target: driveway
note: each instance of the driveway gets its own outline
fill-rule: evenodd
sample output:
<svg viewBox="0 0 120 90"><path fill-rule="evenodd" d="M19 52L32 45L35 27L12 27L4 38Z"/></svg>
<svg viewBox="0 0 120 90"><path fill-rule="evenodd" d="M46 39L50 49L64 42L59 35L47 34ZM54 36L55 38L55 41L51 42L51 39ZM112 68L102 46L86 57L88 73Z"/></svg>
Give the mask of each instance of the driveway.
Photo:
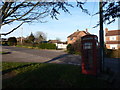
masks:
<svg viewBox="0 0 120 90"><path fill-rule="evenodd" d="M50 50L34 49L24 48L18 47L2 46L2 51L5 51L9 53L7 53L2 55L2 61L13 62L33 62L48 63L52 63L67 64L75 64L80 65L81 61L81 57L78 55L72 55L68 54L62 50Z"/></svg>

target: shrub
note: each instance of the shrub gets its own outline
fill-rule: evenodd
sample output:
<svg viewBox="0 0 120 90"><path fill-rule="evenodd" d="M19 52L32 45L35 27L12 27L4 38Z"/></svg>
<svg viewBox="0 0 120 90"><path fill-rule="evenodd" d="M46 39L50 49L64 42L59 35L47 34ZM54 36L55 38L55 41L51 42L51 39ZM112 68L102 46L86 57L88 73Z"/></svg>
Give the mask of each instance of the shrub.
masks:
<svg viewBox="0 0 120 90"><path fill-rule="evenodd" d="M68 53L73 54L79 54L80 56L81 52L81 42L82 41L78 40L72 44L68 44L67 49Z"/></svg>
<svg viewBox="0 0 120 90"><path fill-rule="evenodd" d="M56 49L56 45L51 43L41 43L39 46L39 48L44 49Z"/></svg>
<svg viewBox="0 0 120 90"><path fill-rule="evenodd" d="M74 54L75 52L75 51L72 45L70 44L67 45L67 50L69 54Z"/></svg>
<svg viewBox="0 0 120 90"><path fill-rule="evenodd" d="M8 46L8 41L3 41L2 44L4 46Z"/></svg>
<svg viewBox="0 0 120 90"><path fill-rule="evenodd" d="M8 45L12 46L16 46L17 44L17 39L15 37L12 37L8 38Z"/></svg>
<svg viewBox="0 0 120 90"><path fill-rule="evenodd" d="M105 52L106 57L113 58L120 58L119 52L120 54L120 49L114 50L110 49L106 49Z"/></svg>

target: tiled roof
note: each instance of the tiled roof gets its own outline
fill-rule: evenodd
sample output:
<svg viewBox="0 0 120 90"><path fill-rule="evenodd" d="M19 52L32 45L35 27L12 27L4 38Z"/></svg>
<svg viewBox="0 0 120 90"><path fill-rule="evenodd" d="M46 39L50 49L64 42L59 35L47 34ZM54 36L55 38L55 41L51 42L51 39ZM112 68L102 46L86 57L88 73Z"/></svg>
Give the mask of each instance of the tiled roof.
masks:
<svg viewBox="0 0 120 90"><path fill-rule="evenodd" d="M58 40L50 40L49 43L57 43L61 41Z"/></svg>
<svg viewBox="0 0 120 90"><path fill-rule="evenodd" d="M105 36L111 36L116 35L120 35L120 30L111 30L107 32Z"/></svg>
<svg viewBox="0 0 120 90"><path fill-rule="evenodd" d="M67 38L72 37L77 37L79 34L80 33L84 32L86 34L91 34L89 32L83 31L77 31L75 32L67 37Z"/></svg>

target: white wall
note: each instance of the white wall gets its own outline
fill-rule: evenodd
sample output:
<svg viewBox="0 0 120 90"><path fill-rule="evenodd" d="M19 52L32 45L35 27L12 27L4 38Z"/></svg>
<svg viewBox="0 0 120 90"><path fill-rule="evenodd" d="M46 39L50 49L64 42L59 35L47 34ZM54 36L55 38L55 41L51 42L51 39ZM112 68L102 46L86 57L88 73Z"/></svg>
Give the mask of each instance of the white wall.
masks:
<svg viewBox="0 0 120 90"><path fill-rule="evenodd" d="M66 49L67 48L67 44L56 44L58 50L59 49Z"/></svg>
<svg viewBox="0 0 120 90"><path fill-rule="evenodd" d="M112 48L118 49L118 48L117 44L110 44L110 49L114 49Z"/></svg>

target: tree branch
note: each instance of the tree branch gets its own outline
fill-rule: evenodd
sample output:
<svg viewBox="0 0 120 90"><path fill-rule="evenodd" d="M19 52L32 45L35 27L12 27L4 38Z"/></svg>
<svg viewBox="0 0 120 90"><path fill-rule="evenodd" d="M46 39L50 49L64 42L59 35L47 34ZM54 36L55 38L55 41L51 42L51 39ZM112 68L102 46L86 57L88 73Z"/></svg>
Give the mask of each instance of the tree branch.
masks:
<svg viewBox="0 0 120 90"><path fill-rule="evenodd" d="M23 23L26 23L24 22L23 22L15 28L10 31L7 33L1 33L0 36L2 35L6 35L5 36L11 33L21 26Z"/></svg>
<svg viewBox="0 0 120 90"><path fill-rule="evenodd" d="M2 26L6 24L8 24L16 20L18 20L30 13L39 3L38 1L30 10L20 17L19 17L15 19L11 19L10 21L2 23L1 27ZM14 10L13 12L12 10L10 14L9 12L9 15L6 16L12 15L11 14L12 14L12 12L14 13ZM17 9L19 7L18 5ZM15 10L16 10L16 9L15 8Z"/></svg>

